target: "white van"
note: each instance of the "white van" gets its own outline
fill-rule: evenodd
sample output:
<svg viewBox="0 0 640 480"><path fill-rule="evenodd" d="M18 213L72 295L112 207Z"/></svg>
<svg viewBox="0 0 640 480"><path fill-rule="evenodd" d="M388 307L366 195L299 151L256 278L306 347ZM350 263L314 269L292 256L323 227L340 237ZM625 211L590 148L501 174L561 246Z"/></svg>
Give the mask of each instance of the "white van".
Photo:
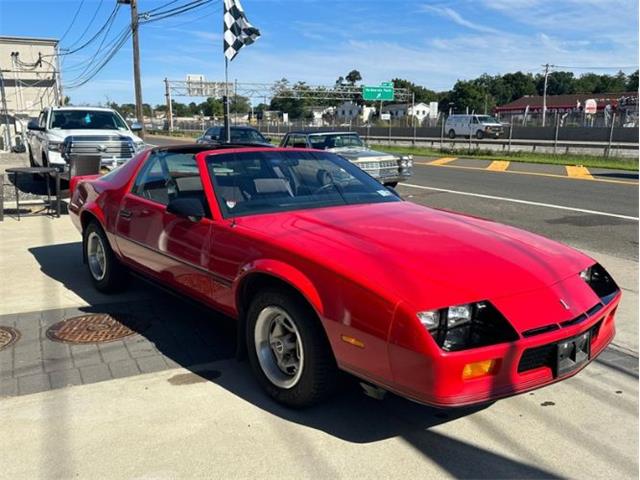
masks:
<svg viewBox="0 0 640 480"><path fill-rule="evenodd" d="M455 114L449 116L445 123L445 131L450 138L455 138L459 135L464 136L473 136L479 139L487 137L497 138L501 136L503 132L503 125L496 119L488 115L477 115Z"/></svg>

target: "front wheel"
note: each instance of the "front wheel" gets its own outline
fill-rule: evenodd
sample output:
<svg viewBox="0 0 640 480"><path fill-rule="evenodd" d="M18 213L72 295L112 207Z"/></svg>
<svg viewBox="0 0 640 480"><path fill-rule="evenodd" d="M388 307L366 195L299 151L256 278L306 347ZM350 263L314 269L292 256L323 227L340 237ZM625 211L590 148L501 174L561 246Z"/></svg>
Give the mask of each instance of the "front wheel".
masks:
<svg viewBox="0 0 640 480"><path fill-rule="evenodd" d="M385 184L384 182L384 186L393 188L397 187L398 183L399 182L386 182Z"/></svg>
<svg viewBox="0 0 640 480"><path fill-rule="evenodd" d="M478 130L476 133L476 138L479 139L483 139L484 137L484 132L482 130Z"/></svg>
<svg viewBox="0 0 640 480"><path fill-rule="evenodd" d="M91 221L84 231L83 239L84 253L90 276L95 288L101 292L108 293L120 290L125 286L126 280L126 271L123 265L119 262L111 248L104 232L100 226L96 221Z"/></svg>
<svg viewBox="0 0 640 480"><path fill-rule="evenodd" d="M338 370L324 330L314 311L300 299L287 292L273 289L261 292L253 299L247 314L246 340L249 359L253 371L264 390L272 397L279 402L292 407L306 407L317 403L328 397L335 387Z"/></svg>
<svg viewBox="0 0 640 480"><path fill-rule="evenodd" d="M449 129L448 135L450 139L455 139L456 137L456 133L452 128L450 131Z"/></svg>

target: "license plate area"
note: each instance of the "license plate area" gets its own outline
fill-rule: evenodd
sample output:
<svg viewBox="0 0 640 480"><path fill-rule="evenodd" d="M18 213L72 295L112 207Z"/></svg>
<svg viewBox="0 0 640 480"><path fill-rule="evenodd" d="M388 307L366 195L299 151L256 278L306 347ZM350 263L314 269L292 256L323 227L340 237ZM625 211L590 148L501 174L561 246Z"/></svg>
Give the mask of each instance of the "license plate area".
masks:
<svg viewBox="0 0 640 480"><path fill-rule="evenodd" d="M579 368L589 361L591 352L591 331L587 331L582 334L575 337L558 342L557 346L556 365L556 376L563 376Z"/></svg>

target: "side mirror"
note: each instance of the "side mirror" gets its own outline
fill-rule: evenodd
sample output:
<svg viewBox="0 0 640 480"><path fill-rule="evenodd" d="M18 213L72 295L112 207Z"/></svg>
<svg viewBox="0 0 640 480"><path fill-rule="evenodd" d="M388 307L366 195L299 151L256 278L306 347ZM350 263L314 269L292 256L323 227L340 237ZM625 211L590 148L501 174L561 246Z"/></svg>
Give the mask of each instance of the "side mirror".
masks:
<svg viewBox="0 0 640 480"><path fill-rule="evenodd" d="M136 121L132 123L131 127L130 127L133 132L137 132L142 131L143 128L141 124L137 121Z"/></svg>
<svg viewBox="0 0 640 480"><path fill-rule="evenodd" d="M38 131L44 131L44 128L40 127L37 120L30 120L27 125L27 129L29 130Z"/></svg>
<svg viewBox="0 0 640 480"><path fill-rule="evenodd" d="M267 143L271 143L272 142L272 138L270 137L265 137L265 139Z"/></svg>
<svg viewBox="0 0 640 480"><path fill-rule="evenodd" d="M199 222L205 215L204 207L199 199L193 198L178 198L170 201L166 208L166 211L180 217L185 218L195 223Z"/></svg>

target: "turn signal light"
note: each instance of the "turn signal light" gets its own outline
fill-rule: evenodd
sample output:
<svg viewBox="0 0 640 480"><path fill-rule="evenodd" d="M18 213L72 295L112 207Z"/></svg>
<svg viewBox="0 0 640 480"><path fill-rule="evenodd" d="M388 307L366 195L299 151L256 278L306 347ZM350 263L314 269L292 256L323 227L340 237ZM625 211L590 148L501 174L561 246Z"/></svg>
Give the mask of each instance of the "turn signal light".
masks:
<svg viewBox="0 0 640 480"><path fill-rule="evenodd" d="M356 338L345 335L341 335L341 340L351 345L355 346L359 348L364 348L364 343Z"/></svg>
<svg viewBox="0 0 640 480"><path fill-rule="evenodd" d="M499 360L494 359L490 360L485 360L477 362L470 363L465 365L463 369L462 378L465 380L493 374L497 371L498 361Z"/></svg>

